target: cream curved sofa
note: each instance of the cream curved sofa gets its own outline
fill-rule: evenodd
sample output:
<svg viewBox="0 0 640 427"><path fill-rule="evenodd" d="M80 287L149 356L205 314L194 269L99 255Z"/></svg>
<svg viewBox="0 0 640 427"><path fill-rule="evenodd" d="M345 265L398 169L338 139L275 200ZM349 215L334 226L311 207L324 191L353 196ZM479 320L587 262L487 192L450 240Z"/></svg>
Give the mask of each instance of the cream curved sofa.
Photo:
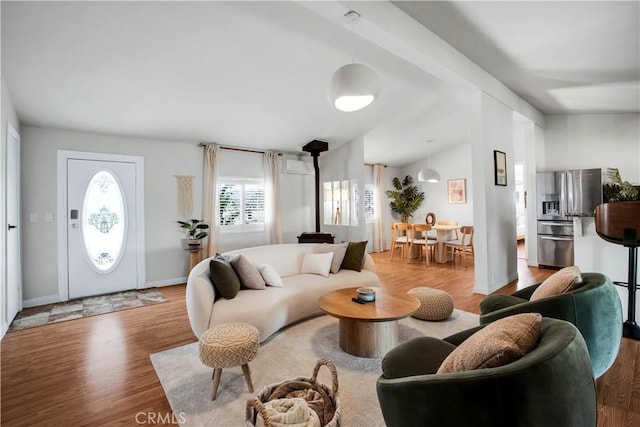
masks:
<svg viewBox="0 0 640 427"><path fill-rule="evenodd" d="M241 289L234 299L215 299L215 290L210 279L209 265L211 258L203 260L193 268L188 277L186 291L186 303L189 320L195 336L199 338L201 334L214 325L231 322L243 322L253 325L259 330L261 342L285 326L303 319L322 314L317 303L319 297L330 291L348 287L379 286L379 280L375 272L375 265L370 255L366 253L362 272L341 269L337 274L331 274L327 277L314 274L301 274L304 253L315 253L321 244L311 244L286 244L255 247L227 252L223 255L243 254L253 265L269 264L278 272L284 283L283 288L268 286L263 290Z"/></svg>

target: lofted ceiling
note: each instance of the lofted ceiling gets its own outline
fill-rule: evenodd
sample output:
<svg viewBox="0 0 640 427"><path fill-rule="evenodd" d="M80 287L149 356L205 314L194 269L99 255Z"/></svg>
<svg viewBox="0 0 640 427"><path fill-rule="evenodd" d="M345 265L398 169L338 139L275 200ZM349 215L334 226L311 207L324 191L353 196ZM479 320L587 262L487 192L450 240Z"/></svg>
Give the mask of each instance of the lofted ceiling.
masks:
<svg viewBox="0 0 640 427"><path fill-rule="evenodd" d="M543 113L548 114L585 113L623 113L640 111L640 1L452 1L404 2L393 3L457 49Z"/></svg>
<svg viewBox="0 0 640 427"><path fill-rule="evenodd" d="M402 166L427 156L426 140L435 140L428 150L437 150L467 140L470 115L468 88L454 87L372 42L349 27L338 17L330 19L315 12L312 3L294 2L2 2L2 72L22 124L188 142L213 141L224 145L298 152L303 144L314 139L327 140L333 149L357 137L365 135L365 162ZM544 113L638 111L638 2L629 2L609 7L610 2L593 2L598 8L574 1L571 8L562 2L393 2L399 8L438 35ZM341 113L327 102L327 85L334 70L351 61L352 56L375 69L382 81L381 97L369 107L356 113ZM332 2L341 7L358 8L358 2ZM568 20L571 13L580 20Z"/></svg>

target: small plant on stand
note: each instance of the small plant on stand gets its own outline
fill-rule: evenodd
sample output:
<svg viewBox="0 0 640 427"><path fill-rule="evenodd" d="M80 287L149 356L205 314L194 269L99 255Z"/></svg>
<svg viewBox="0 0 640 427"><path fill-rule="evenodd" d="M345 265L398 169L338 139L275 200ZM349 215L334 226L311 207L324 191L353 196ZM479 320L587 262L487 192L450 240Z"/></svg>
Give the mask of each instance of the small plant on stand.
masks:
<svg viewBox="0 0 640 427"><path fill-rule="evenodd" d="M209 225L202 220L196 219L192 219L189 221L184 221L178 220L177 222L179 226L187 231L187 242L189 246L200 246L201 240L208 236L207 230L209 229Z"/></svg>

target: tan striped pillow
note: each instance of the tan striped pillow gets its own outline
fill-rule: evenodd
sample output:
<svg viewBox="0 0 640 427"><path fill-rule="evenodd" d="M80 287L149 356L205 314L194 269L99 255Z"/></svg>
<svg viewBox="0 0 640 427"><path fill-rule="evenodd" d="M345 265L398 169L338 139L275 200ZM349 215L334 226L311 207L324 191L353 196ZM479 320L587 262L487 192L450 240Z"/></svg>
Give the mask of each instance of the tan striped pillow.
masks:
<svg viewBox="0 0 640 427"><path fill-rule="evenodd" d="M437 372L437 374L465 371L503 366L516 361L534 349L537 345L540 333L540 325L542 317L539 313L523 313L501 319L489 324L469 337L448 356L442 363Z"/></svg>
<svg viewBox="0 0 640 427"><path fill-rule="evenodd" d="M582 278L580 270L577 266L569 266L558 271L544 281L542 283L533 293L530 298L530 301L534 301L552 296L559 295L577 289L582 283Z"/></svg>

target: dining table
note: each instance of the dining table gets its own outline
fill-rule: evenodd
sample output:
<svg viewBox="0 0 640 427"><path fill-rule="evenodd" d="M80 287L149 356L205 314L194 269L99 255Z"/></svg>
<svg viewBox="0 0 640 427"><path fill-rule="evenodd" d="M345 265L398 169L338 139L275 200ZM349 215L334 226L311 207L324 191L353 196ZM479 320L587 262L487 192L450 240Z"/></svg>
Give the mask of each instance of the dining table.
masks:
<svg viewBox="0 0 640 427"><path fill-rule="evenodd" d="M436 263L442 264L448 262L449 260L445 253L445 242L450 240L454 240L454 232L461 227L457 225L441 224L436 224L431 227L431 229L436 230L436 239L437 243L436 247L435 258Z"/></svg>

